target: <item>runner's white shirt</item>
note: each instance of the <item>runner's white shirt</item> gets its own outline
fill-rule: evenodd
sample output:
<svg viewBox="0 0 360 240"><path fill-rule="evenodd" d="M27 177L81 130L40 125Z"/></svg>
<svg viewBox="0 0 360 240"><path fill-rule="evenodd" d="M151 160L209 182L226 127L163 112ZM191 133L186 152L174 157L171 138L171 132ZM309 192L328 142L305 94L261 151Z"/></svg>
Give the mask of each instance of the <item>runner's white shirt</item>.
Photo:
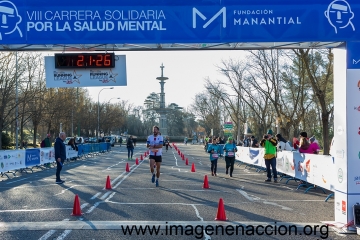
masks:
<svg viewBox="0 0 360 240"><path fill-rule="evenodd" d="M159 135L155 137L154 135L150 135L147 139L147 144L151 145L150 146L150 155L157 156L161 156L162 154L162 148L159 148L153 149L152 146L157 145L163 145L163 137L160 135Z"/></svg>

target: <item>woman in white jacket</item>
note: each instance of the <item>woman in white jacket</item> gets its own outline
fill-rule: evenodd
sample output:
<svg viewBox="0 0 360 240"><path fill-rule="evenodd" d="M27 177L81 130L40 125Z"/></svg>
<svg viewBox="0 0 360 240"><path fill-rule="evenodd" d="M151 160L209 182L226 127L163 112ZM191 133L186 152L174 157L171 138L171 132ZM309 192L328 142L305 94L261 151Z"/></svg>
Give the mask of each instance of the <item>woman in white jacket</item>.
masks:
<svg viewBox="0 0 360 240"><path fill-rule="evenodd" d="M282 134L277 134L276 137L278 141L277 150L278 151L291 151L294 149L290 146L289 142L284 139L281 135Z"/></svg>

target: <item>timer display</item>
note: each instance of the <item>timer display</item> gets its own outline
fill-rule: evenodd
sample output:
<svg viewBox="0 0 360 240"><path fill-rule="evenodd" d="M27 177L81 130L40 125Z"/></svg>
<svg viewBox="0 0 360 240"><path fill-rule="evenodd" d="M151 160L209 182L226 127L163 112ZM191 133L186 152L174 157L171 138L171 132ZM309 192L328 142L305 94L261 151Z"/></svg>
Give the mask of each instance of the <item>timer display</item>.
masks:
<svg viewBox="0 0 360 240"><path fill-rule="evenodd" d="M79 54L69 53L70 54L64 53L66 54L55 54L55 68L114 68L115 66L115 57L114 53L77 53Z"/></svg>

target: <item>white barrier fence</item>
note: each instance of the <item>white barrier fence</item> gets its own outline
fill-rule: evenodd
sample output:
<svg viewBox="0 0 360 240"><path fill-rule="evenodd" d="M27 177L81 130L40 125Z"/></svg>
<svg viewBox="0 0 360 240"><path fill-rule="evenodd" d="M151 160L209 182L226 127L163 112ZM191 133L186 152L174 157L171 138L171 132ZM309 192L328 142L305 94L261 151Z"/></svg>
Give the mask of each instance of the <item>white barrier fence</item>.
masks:
<svg viewBox="0 0 360 240"><path fill-rule="evenodd" d="M10 150L0 151L0 172L4 172L11 171L19 169L32 167L54 162L55 160L55 152L53 146L48 148L37 148L22 150ZM71 146L66 146L66 158L68 159L79 156L77 150L73 150Z"/></svg>
<svg viewBox="0 0 360 240"><path fill-rule="evenodd" d="M307 182L331 191L335 190L336 181L338 181L334 159L332 156L309 154L304 154L297 152L283 151L277 153L277 171L287 175ZM237 147L236 160L249 164L266 168L264 157L264 148Z"/></svg>

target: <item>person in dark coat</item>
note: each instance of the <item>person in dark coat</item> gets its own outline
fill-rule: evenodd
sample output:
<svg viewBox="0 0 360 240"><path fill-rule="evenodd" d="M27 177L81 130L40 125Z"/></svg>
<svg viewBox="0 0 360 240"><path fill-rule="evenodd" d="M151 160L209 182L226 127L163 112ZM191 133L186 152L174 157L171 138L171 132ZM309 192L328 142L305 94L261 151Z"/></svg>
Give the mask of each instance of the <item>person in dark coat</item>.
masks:
<svg viewBox="0 0 360 240"><path fill-rule="evenodd" d="M65 182L66 181L61 180L60 175L61 169L62 171L63 164L66 159L66 150L64 142L66 135L64 132L61 132L55 142L54 149L55 147L55 158L57 166L56 175L56 182L57 184L61 184Z"/></svg>

